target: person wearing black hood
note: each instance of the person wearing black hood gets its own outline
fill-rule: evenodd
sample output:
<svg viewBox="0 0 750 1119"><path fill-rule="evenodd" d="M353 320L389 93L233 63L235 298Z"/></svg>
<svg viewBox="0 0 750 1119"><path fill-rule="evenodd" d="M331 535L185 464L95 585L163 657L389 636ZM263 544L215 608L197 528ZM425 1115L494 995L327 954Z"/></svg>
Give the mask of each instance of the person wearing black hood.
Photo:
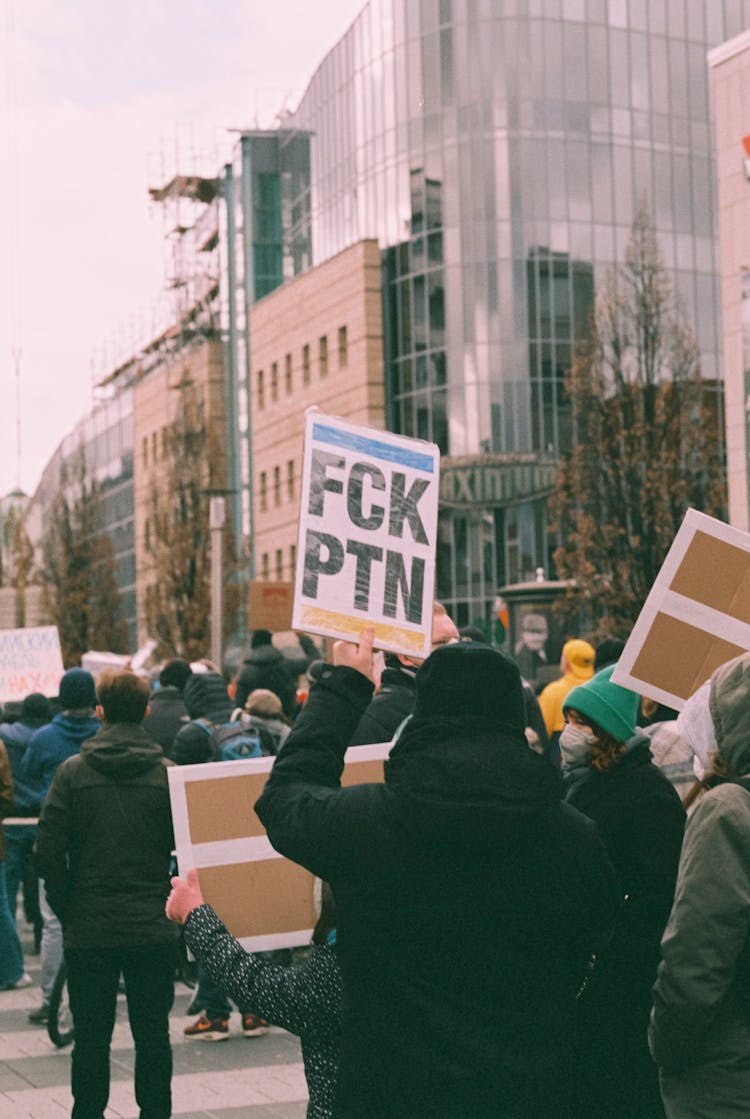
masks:
<svg viewBox="0 0 750 1119"><path fill-rule="evenodd" d="M159 687L152 691L149 702L150 713L144 721L144 728L151 737L160 743L166 756L170 756L176 734L190 721L183 697L184 688L192 673L191 665L183 659L176 658L166 662L159 673Z"/></svg>
<svg viewBox="0 0 750 1119"><path fill-rule="evenodd" d="M499 651L462 642L435 650L417 673L415 713L401 731L385 765L385 783L339 788L345 750L371 694L373 628L365 629L359 647L339 642L281 751L255 808L275 849L331 883L337 907L338 942L344 997L336 1119L499 1119L559 1119L570 1116L569 1090L574 1071L575 1001L591 954L615 915L616 903L613 872L591 822L561 802L561 778L545 759L526 748L524 703L518 668Z"/></svg>
<svg viewBox="0 0 750 1119"><path fill-rule="evenodd" d="M281 651L273 646L271 631L264 629L258 629L253 632L251 639L251 652L245 659L237 678L234 700L236 706L242 708L250 692L260 688L272 691L279 697L284 713L288 719L293 720L297 714L296 683L285 657Z"/></svg>
<svg viewBox="0 0 750 1119"><path fill-rule="evenodd" d="M176 735L172 746L171 757L179 765L203 763L213 760L211 728L229 721L232 713L232 705L223 676L216 672L193 673L186 681L183 691L183 700L191 721L185 724Z"/></svg>
<svg viewBox="0 0 750 1119"><path fill-rule="evenodd" d="M366 708L352 735L350 745L357 746L390 741L403 721L413 713L416 693L416 673L424 659L401 654L385 653L385 667L380 677L378 690ZM431 651L460 639L459 632L442 603L435 601L433 605L431 629Z"/></svg>
<svg viewBox="0 0 750 1119"><path fill-rule="evenodd" d="M176 929L163 912L170 889L170 857L174 842L165 759L160 745L148 737L141 724L148 709L149 683L130 671L102 673L97 684L97 712L104 723L98 733L57 769L40 817L35 851L50 903L62 923L69 996L75 1032L71 1071L74 1119L92 1119L104 1116L110 1089L109 1049L115 1022L119 976L124 976L130 1026L135 1045L135 1094L141 1115L150 1119L170 1119L172 1056L169 1035L169 1012L173 1003Z"/></svg>

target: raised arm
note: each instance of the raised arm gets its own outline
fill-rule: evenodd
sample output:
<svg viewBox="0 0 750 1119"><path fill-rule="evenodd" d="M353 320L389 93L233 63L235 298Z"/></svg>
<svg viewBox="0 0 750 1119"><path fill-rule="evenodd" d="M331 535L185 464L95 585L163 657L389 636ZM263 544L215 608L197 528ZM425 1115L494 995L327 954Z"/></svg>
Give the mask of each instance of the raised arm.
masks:
<svg viewBox="0 0 750 1119"><path fill-rule="evenodd" d="M360 798L360 789L339 789L345 752L359 720L372 695L373 685L367 674L371 667L373 630L368 628L358 647L340 641L334 648L334 665L325 667L275 762L268 781L255 809L275 849L324 878L329 878L332 860L339 864L347 850L346 839L352 816L352 801Z"/></svg>

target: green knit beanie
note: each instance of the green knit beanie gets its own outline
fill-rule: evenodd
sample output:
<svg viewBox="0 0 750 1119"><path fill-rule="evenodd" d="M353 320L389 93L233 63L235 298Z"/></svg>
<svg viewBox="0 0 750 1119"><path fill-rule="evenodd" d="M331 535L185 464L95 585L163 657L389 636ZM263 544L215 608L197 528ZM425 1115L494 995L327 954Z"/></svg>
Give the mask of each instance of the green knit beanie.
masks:
<svg viewBox="0 0 750 1119"><path fill-rule="evenodd" d="M635 734L639 702L639 695L610 681L611 676L616 666L611 665L598 673L589 681L572 689L563 700L563 711L574 709L594 723L618 742L625 742Z"/></svg>

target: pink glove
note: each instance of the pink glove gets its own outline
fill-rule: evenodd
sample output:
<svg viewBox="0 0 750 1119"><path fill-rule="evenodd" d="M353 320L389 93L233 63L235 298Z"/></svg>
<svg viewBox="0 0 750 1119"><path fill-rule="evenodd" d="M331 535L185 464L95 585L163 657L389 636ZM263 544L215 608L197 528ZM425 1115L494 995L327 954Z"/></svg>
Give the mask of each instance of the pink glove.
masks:
<svg viewBox="0 0 750 1119"><path fill-rule="evenodd" d="M203 898L199 882L197 869L190 869L187 874L187 881L177 876L171 879L172 891L166 902L166 916L182 926L192 910L203 904Z"/></svg>

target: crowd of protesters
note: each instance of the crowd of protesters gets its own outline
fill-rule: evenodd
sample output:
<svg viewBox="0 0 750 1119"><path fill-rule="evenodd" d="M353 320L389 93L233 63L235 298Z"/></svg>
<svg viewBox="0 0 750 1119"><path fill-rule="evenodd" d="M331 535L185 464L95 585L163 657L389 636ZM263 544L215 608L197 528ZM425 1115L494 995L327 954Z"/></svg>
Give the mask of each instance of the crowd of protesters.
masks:
<svg viewBox="0 0 750 1119"><path fill-rule="evenodd" d="M186 1039L226 1041L234 1002L244 1036L258 1037L273 1023L300 1036L312 1119L725 1119L750 1112L750 653L721 666L678 714L615 683L611 676L624 642L569 639L562 648L559 678L533 688L513 660L484 641L478 630L461 631L437 602L432 617L432 652L426 660L373 651L374 629L366 626L358 644L336 642L327 663L307 638L302 659L292 664L261 629L231 682L210 662L168 661L152 683L125 669L92 676L78 667L64 673L55 701L31 694L0 723L0 991L30 985L15 924L20 892L41 953L41 1003L28 1018L44 1025L53 980L65 953L75 1034L71 1076L75 1119L103 1119L109 1095L109 1055L119 983L124 980L135 1051L135 1094L142 1117L169 1119L172 1063L169 1033L178 934L198 961L198 979ZM244 951L204 899L196 871L170 878L174 844L167 767L259 754L276 757L264 791L253 807L276 849L320 878L322 903L311 949L299 963ZM389 741L384 783L340 787L347 747ZM308 696L296 691L297 677L307 667Z"/></svg>

